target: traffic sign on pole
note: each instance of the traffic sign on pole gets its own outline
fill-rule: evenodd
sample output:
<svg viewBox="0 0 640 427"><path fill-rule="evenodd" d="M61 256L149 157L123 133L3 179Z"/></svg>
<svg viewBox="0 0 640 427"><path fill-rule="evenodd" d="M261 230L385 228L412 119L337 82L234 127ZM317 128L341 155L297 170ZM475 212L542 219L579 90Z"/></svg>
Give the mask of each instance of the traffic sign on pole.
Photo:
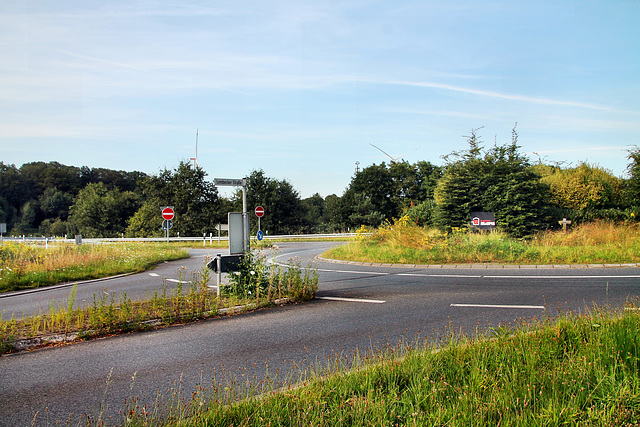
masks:
<svg viewBox="0 0 640 427"><path fill-rule="evenodd" d="M167 220L171 220L174 218L175 214L173 207L168 206L162 208L162 215L163 219Z"/></svg>
<svg viewBox="0 0 640 427"><path fill-rule="evenodd" d="M257 206L255 209L255 213L258 218L259 218L263 217L265 212L263 207L261 206Z"/></svg>

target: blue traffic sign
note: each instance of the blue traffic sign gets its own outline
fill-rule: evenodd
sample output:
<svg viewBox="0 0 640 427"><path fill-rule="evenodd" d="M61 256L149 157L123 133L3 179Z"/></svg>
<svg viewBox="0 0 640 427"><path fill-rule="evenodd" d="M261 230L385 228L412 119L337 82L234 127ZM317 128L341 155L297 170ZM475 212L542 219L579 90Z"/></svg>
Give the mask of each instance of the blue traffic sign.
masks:
<svg viewBox="0 0 640 427"><path fill-rule="evenodd" d="M264 240L263 239L264 235L262 231L263 230L259 230L257 234L258 241Z"/></svg>
<svg viewBox="0 0 640 427"><path fill-rule="evenodd" d="M168 220L164 219L162 225L162 229L166 231L167 230L172 228L173 226L173 222L172 220Z"/></svg>

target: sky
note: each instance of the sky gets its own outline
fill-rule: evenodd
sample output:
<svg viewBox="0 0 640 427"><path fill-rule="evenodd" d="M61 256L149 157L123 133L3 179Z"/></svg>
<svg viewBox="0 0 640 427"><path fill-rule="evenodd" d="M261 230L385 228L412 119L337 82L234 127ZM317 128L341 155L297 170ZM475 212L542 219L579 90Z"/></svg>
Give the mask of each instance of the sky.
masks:
<svg viewBox="0 0 640 427"><path fill-rule="evenodd" d="M493 0L404 1L332 0L304 1L220 0L214 1L94 0L3 0L0 4L0 161L18 166L33 161L56 161L66 165L97 167L155 174L196 156L209 178L241 178L258 169L274 179L289 181L301 196L343 194L356 170L394 158L444 164L443 156L467 148L467 137L474 128L486 146L509 143L516 122L520 149L532 160L569 166L587 162L610 170L616 176L626 177L628 151L640 142L640 0L548 0L529 2Z"/></svg>

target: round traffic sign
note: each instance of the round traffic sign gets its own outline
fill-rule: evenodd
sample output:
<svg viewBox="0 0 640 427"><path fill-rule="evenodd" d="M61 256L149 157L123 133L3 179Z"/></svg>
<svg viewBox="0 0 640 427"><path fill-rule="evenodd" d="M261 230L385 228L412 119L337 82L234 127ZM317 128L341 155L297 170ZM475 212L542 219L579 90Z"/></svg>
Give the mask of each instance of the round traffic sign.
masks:
<svg viewBox="0 0 640 427"><path fill-rule="evenodd" d="M164 207L162 210L162 215L163 219L168 220L169 220L173 219L175 214L173 208L171 207Z"/></svg>
<svg viewBox="0 0 640 427"><path fill-rule="evenodd" d="M261 206L259 206L255 208L255 213L257 217L261 218L264 214L265 212L263 207Z"/></svg>

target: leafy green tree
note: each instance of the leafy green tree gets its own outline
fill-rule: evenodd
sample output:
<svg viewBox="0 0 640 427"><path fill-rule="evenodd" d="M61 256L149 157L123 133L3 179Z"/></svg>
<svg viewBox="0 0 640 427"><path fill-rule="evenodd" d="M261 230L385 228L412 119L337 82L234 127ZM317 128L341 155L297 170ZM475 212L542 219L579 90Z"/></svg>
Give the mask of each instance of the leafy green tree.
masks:
<svg viewBox="0 0 640 427"><path fill-rule="evenodd" d="M102 183L88 184L76 197L70 210L71 214L69 219L75 226L80 234L86 237L118 237L125 231L128 219L137 211L140 205L140 197L132 192L122 192L116 188L110 190Z"/></svg>
<svg viewBox="0 0 640 427"><path fill-rule="evenodd" d="M69 217L69 208L73 201L73 197L71 194L60 191L55 187L47 187L42 195L39 197L38 202L42 213L45 218L54 220L58 218L65 220Z"/></svg>
<svg viewBox="0 0 640 427"><path fill-rule="evenodd" d="M552 202L562 208L576 210L606 209L619 207L622 201L622 180L616 177L608 171L600 167L583 163L576 167L563 169L557 168L543 169L547 173L542 179L550 188Z"/></svg>
<svg viewBox="0 0 640 427"><path fill-rule="evenodd" d="M256 206L263 206L265 214L260 221L262 230L271 235L294 234L302 233L305 228L306 209L298 193L287 180L278 180L266 176L263 170L252 171L247 180L247 209L250 214L252 234L257 233L257 219L253 212ZM237 191L234 200L234 206L237 211L241 211L241 192Z"/></svg>
<svg viewBox="0 0 640 427"><path fill-rule="evenodd" d="M7 224L8 229L12 229L15 222L19 220L19 212L23 205L30 199L26 196L28 185L21 176L19 171L15 165L7 165L0 161L0 221Z"/></svg>
<svg viewBox="0 0 640 427"><path fill-rule="evenodd" d="M207 174L201 167L192 168L190 163L182 161L174 171L166 169L155 176L148 177L144 185L144 194L146 198L144 210L130 221L127 233L135 235L153 235L162 223L161 206L173 206L175 213L173 232L185 236L200 236L204 234L213 232L216 225L226 221L225 215L222 211L223 204L213 183L205 180ZM151 215L154 209L158 209L155 216Z"/></svg>
<svg viewBox="0 0 640 427"><path fill-rule="evenodd" d="M164 232L161 227L162 222L161 213L161 207L159 200L155 198L153 198L146 201L127 222L127 228L125 233L127 237L136 237L140 238L147 237L162 237Z"/></svg>
<svg viewBox="0 0 640 427"><path fill-rule="evenodd" d="M386 164L382 162L379 166L375 164L367 167L353 176L349 186L342 197L342 215L347 226L351 228L355 228L361 225L365 225L377 227L387 218L392 218L398 215L397 198L393 198L399 185L398 181L394 182L392 175Z"/></svg>
<svg viewBox="0 0 640 427"><path fill-rule="evenodd" d="M317 192L312 196L302 200L305 211L305 217L304 232L309 233L317 233L326 232L327 228L325 225L325 216L326 210L325 201Z"/></svg>
<svg viewBox="0 0 640 427"><path fill-rule="evenodd" d="M436 184L441 174L442 168L425 161L413 164L404 161L400 162L391 162L388 166L384 163L367 167L353 177L341 200L342 210L342 221L347 227L354 228L360 225L379 226L383 221L398 218L409 208L432 198Z"/></svg>
<svg viewBox="0 0 640 427"><path fill-rule="evenodd" d="M131 172L101 168L90 168L83 166L80 170L80 176L83 186L85 186L90 183L96 183L100 182L104 184L109 188L117 188L121 191L131 191L138 192L142 190L142 186L147 175L142 172L135 171Z"/></svg>
<svg viewBox="0 0 640 427"><path fill-rule="evenodd" d="M476 129L472 130L468 140L469 148L461 152L455 152L445 158L447 162L442 179L438 183L435 193L436 206L434 222L441 228L463 227L469 224L471 211L489 211L495 214L498 226L515 236L524 236L548 226L550 221L548 206L548 186L541 182L540 176L530 164L528 159L518 151L517 139L518 135L514 126L511 144L494 147L485 151Z"/></svg>
<svg viewBox="0 0 640 427"><path fill-rule="evenodd" d="M80 169L76 167L63 165L57 162L32 162L21 165L20 172L23 179L27 181L30 189L29 194L29 199L36 199L41 196L46 188L54 187L61 191L75 195L83 188L82 181L80 177Z"/></svg>
<svg viewBox="0 0 640 427"><path fill-rule="evenodd" d="M334 194L330 194L325 199L325 203L324 226L327 232L340 232L345 229L345 225L342 219L342 203L341 198Z"/></svg>
<svg viewBox="0 0 640 427"><path fill-rule="evenodd" d="M28 200L23 206L20 212L20 216L19 220L15 225L12 231L15 234L31 234L37 232L39 223L37 220L40 215L39 206L37 200Z"/></svg>
<svg viewBox="0 0 640 427"><path fill-rule="evenodd" d="M630 150L628 156L629 163L627 169L629 176L625 183L626 203L628 207L635 207L640 206L640 148L636 147Z"/></svg>

